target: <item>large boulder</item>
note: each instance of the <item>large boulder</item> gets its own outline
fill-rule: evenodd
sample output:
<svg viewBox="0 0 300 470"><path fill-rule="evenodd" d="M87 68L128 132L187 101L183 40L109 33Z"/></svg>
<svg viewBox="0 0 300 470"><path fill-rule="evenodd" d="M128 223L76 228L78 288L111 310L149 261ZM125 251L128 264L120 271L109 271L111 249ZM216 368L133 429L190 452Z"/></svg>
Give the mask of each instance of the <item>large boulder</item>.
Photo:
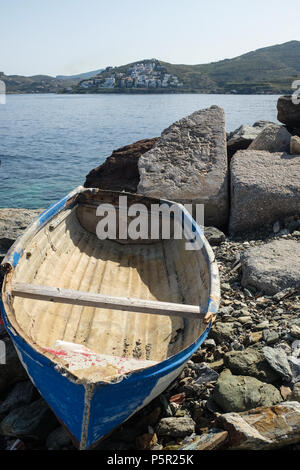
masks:
<svg viewBox="0 0 300 470"><path fill-rule="evenodd" d="M227 369L220 374L212 396L214 400L224 412L240 412L261 406L270 406L278 403L282 401L280 393L273 385L264 383L253 377L243 376L233 376L230 371Z"/></svg>
<svg viewBox="0 0 300 470"><path fill-rule="evenodd" d="M5 253L10 247L16 239L19 236L23 233L27 226L31 224L44 209L37 209L33 210L25 209L12 208L4 209L0 209L0 255Z"/></svg>
<svg viewBox="0 0 300 470"><path fill-rule="evenodd" d="M238 413L227 413L218 417L216 421L216 425L228 431L228 445L231 449L248 450L264 450L274 449L300 442L300 403L296 402L285 402L271 406L260 407L246 412Z"/></svg>
<svg viewBox="0 0 300 470"><path fill-rule="evenodd" d="M225 124L225 115L223 109L213 105L211 108L198 111L174 123L162 133L161 137L153 148L140 157L138 164L140 175L140 180L137 192L144 195L172 200L183 203L205 204L205 225L211 225L221 228L227 225L228 217L228 174Z"/></svg>
<svg viewBox="0 0 300 470"><path fill-rule="evenodd" d="M264 354L261 347L252 346L248 348L243 351L231 351L227 352L224 356L224 364L233 374L254 377L264 382L269 383L276 383L279 378L279 374L270 366L265 358Z"/></svg>
<svg viewBox="0 0 300 470"><path fill-rule="evenodd" d="M111 156L108 157L103 164L94 169L86 176L85 187L94 187L103 189L129 192L136 193L138 183L140 178L138 168L138 160L142 154L148 151L154 146L158 139L156 138L139 140L134 143L117 149L112 152Z"/></svg>
<svg viewBox="0 0 300 470"><path fill-rule="evenodd" d="M231 211L229 229L232 234L254 230L279 219L292 215L300 213L300 160L299 156L255 150L238 151L234 156L231 162Z"/></svg>
<svg viewBox="0 0 300 470"><path fill-rule="evenodd" d="M292 136L290 142L290 153L300 155L300 137L296 136Z"/></svg>
<svg viewBox="0 0 300 470"><path fill-rule="evenodd" d="M247 125L243 125L238 128L232 132L228 135L227 148L229 159L239 150L243 150L247 149L250 145L258 136L262 131L262 130L270 125L273 125L274 123L267 121L256 121L253 126Z"/></svg>
<svg viewBox="0 0 300 470"><path fill-rule="evenodd" d="M254 287L269 295L273 295L287 288L291 288L300 289L300 242L293 240L275 240L259 246L252 247L243 252L241 256L242 272L242 285L245 287Z"/></svg>
<svg viewBox="0 0 300 470"><path fill-rule="evenodd" d="M270 124L262 130L262 131L250 145L247 150L265 150L271 152L290 152L290 143L291 135L286 128L286 127L275 124Z"/></svg>
<svg viewBox="0 0 300 470"><path fill-rule="evenodd" d="M286 125L290 128L300 128L300 104L294 104L292 100L292 95L287 96L283 96L278 99L277 105L278 115L277 117L279 121Z"/></svg>

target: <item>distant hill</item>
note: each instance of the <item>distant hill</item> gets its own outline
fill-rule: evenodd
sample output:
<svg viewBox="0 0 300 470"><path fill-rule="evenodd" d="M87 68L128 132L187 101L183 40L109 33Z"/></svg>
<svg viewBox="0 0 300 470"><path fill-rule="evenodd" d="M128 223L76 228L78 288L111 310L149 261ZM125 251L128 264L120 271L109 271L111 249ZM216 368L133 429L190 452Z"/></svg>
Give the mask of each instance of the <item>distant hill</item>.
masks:
<svg viewBox="0 0 300 470"><path fill-rule="evenodd" d="M101 69L100 69L88 72L72 75L58 75L54 78L61 80L79 80L88 79L100 73L105 69L103 68Z"/></svg>
<svg viewBox="0 0 300 470"><path fill-rule="evenodd" d="M207 64L195 65L173 64L154 59L147 59L118 67L111 67L93 77L96 82L85 87L81 82L72 89L77 93L136 92L149 92L153 93L170 92L223 93L291 93L291 85L293 81L300 77L300 41L291 41L286 43L256 50L237 57ZM178 78L178 82L183 84L179 86L156 87L131 86L122 86L122 80L117 78L120 74L129 79L131 71L137 64L146 64L154 60L160 70L164 70L163 74L168 74ZM114 86L104 87L98 79L107 79L111 77L116 77Z"/></svg>
<svg viewBox="0 0 300 470"><path fill-rule="evenodd" d="M45 75L37 75L29 77L17 75L11 75L7 76L4 72L0 72L0 80L4 80L6 87L6 91L9 93L55 93L60 92L67 87L75 86L78 82L78 80L65 80L57 79L53 77Z"/></svg>
<svg viewBox="0 0 300 470"><path fill-rule="evenodd" d="M12 93L230 93L253 94L288 94L292 92L291 85L293 81L300 78L300 41L291 41L286 43L256 50L231 59L227 59L207 64L194 65L172 64L155 59L146 59L117 67L109 67L71 76L60 75L53 77L42 75L27 77L15 75L7 76L0 72L0 79L5 81L7 92Z"/></svg>

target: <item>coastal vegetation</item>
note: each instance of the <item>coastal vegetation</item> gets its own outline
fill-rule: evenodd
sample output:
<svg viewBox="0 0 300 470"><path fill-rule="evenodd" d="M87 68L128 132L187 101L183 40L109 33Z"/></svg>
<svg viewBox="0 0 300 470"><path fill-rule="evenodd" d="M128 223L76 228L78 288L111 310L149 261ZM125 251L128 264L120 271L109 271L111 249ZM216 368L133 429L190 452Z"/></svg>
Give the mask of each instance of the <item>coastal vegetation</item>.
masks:
<svg viewBox="0 0 300 470"><path fill-rule="evenodd" d="M252 94L291 94L291 83L300 78L300 41L291 41L286 43L256 50L231 59L226 59L208 64L192 65L168 63L157 59L145 59L116 67L109 66L100 71L91 72L70 76L62 76L52 77L45 75L39 75L28 77L13 75L9 76L0 71L0 79L5 81L7 93L170 93L211 93Z"/></svg>

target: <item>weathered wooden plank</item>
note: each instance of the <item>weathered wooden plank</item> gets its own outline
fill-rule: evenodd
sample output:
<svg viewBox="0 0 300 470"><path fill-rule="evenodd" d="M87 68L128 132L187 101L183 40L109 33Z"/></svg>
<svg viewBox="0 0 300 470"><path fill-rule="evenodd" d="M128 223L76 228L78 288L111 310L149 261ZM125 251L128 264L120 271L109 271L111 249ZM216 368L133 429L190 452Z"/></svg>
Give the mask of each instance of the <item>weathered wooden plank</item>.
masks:
<svg viewBox="0 0 300 470"><path fill-rule="evenodd" d="M146 300L124 297L116 297L105 295L60 288L25 283L13 282L11 291L13 295L19 296L25 298L77 305L100 308L150 314L172 316L177 316L192 319L200 318L200 306Z"/></svg>

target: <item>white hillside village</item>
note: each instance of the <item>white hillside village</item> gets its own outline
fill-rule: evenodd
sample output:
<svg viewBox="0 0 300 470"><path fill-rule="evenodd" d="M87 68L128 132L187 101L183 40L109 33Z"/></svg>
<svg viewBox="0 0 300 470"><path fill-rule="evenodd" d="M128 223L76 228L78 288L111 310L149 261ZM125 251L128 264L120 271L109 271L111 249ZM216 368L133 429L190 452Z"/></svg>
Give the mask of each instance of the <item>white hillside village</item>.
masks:
<svg viewBox="0 0 300 470"><path fill-rule="evenodd" d="M102 73L95 77L81 82L80 87L85 89L92 88L109 88L107 89L116 88L173 88L182 87L183 83L179 81L177 76L166 73L166 68L158 63L155 59L148 61L142 61L131 66L124 72L113 72L113 67L107 67ZM107 72L111 72L111 76L107 76ZM104 73L106 77L101 77Z"/></svg>

